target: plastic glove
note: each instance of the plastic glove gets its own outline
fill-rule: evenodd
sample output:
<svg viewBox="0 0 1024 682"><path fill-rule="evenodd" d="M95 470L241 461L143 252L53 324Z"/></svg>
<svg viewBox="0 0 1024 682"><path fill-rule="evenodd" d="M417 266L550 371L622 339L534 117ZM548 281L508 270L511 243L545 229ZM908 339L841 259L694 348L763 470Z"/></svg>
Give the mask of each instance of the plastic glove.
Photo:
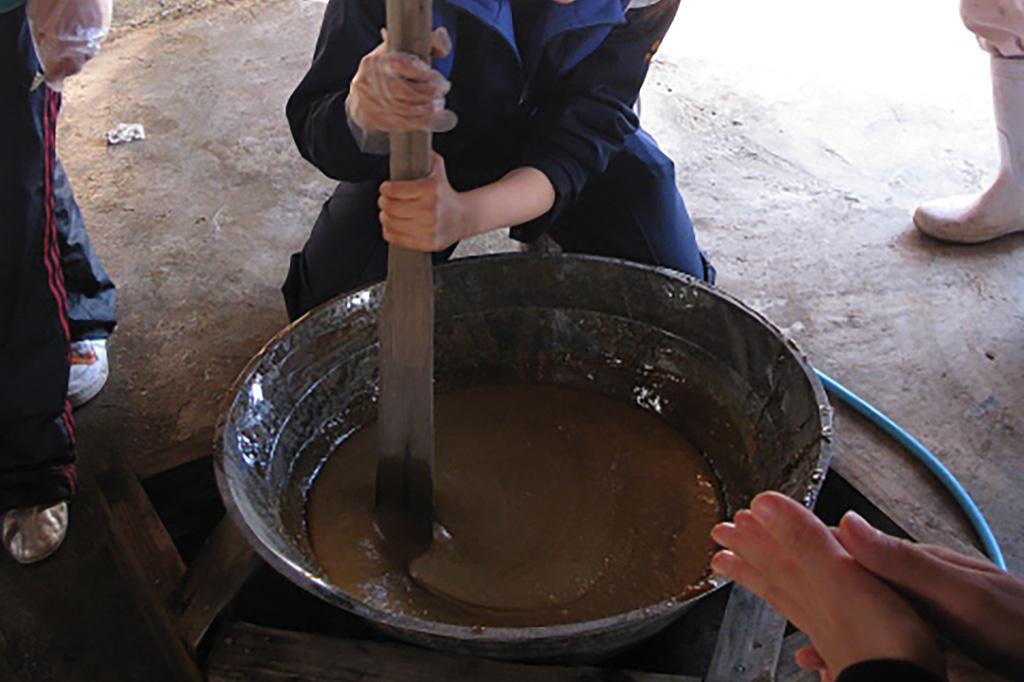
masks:
<svg viewBox="0 0 1024 682"><path fill-rule="evenodd" d="M417 56L405 53L391 53L387 51L386 32L381 32L385 42L363 57L352 83L346 104L348 113L353 123L365 131L388 132L427 130L438 133L448 132L456 126L457 116L445 108L445 96L452 86L442 75ZM451 51L451 39L443 27L435 30L431 37L431 53L436 58L445 56Z"/></svg>
<svg viewBox="0 0 1024 682"><path fill-rule="evenodd" d="M37 55L42 66L46 82L54 90L61 90L64 79L80 72L86 63L98 54L101 44L109 34L112 11L112 0L29 0L26 11Z"/></svg>

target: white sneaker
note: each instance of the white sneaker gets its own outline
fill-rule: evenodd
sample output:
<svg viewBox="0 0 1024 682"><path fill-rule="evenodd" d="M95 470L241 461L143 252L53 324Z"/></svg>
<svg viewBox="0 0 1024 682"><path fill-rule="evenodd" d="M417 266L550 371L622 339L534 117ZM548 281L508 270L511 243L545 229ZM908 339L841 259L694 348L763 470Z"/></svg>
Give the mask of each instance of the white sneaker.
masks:
<svg viewBox="0 0 1024 682"><path fill-rule="evenodd" d="M979 243L1024 230L1024 58L992 57L992 78L995 115L1000 146L1000 168L996 179L986 191L978 195L968 195L946 198L927 203L916 209L913 222L922 232L940 240L959 243Z"/></svg>
<svg viewBox="0 0 1024 682"><path fill-rule="evenodd" d="M32 564L46 559L57 551L65 539L68 525L68 505L64 501L48 507L39 506L12 510L3 515L2 530L3 546L16 561L22 564Z"/></svg>
<svg viewBox="0 0 1024 682"><path fill-rule="evenodd" d="M95 397L106 383L109 372L106 343L104 339L72 342L68 390L68 398L73 407L79 407Z"/></svg>

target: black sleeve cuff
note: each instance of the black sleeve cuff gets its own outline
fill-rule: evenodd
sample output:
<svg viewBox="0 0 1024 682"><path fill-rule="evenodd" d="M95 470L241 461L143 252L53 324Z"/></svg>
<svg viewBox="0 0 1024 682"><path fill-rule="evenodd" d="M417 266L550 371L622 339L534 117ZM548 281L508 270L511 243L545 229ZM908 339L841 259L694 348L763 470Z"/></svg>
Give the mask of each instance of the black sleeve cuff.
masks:
<svg viewBox="0 0 1024 682"><path fill-rule="evenodd" d="M514 239L524 242L533 242L550 227L576 198L574 188L577 184L570 169L576 169L578 175L580 171L578 165L569 157L562 159L556 152L546 154L526 154L521 165L538 169L548 178L554 188L555 198L552 208L546 213L533 220L513 228L511 234Z"/></svg>
<svg viewBox="0 0 1024 682"><path fill-rule="evenodd" d="M911 662L900 660L872 660L855 664L842 671L836 679L837 682L946 682L946 676L940 677Z"/></svg>

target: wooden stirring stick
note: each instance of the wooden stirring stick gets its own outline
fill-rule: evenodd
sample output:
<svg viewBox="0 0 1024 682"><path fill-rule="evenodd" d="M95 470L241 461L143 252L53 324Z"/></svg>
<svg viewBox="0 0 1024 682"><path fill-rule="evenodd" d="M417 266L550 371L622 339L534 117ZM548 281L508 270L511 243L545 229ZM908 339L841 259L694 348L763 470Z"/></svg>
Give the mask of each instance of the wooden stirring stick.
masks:
<svg viewBox="0 0 1024 682"><path fill-rule="evenodd" d="M430 545L432 538L433 509L434 412L433 407L433 338L434 306L431 254L390 246L387 276L379 326L380 358L379 446L376 485L377 511L402 517L403 533L409 542L424 549ZM430 62L431 0L386 0L389 51L415 54ZM413 180L428 176L431 170L431 133L427 131L390 133L390 172L392 180Z"/></svg>

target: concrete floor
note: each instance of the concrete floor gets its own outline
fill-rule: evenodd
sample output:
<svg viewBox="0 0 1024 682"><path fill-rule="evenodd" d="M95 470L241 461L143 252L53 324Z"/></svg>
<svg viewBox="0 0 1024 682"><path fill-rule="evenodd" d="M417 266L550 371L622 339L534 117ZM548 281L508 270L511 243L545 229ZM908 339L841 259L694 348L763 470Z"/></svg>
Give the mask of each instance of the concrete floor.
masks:
<svg viewBox="0 0 1024 682"><path fill-rule="evenodd" d="M819 366L871 399L935 449L970 489L996 529L1015 571L1024 570L1024 466L1024 294L1024 236L972 248L943 246L916 235L909 214L923 197L982 188L996 161L985 58L959 24L954 0L904 0L896 10L885 0L867 0L838 9L808 0L767 3L687 0L643 93L643 121L673 158L702 243L718 266L721 286L762 311L791 333ZM98 399L78 414L82 463L87 472L115 454L146 475L180 463L182 452L162 448L208 439L222 395L250 356L286 322L279 291L290 252L299 248L331 184L297 156L283 117L284 101L308 65L324 4L315 0L250 0L211 8L153 26L122 30L94 64L67 88L59 144L97 248L119 286L121 325L111 343L112 380ZM930 511L941 502L920 469L853 421L845 420L839 466L853 481L902 496L896 514L921 537L938 537L958 520ZM142 122L149 136L145 142L107 149L102 134L119 122ZM164 10L143 1L125 23L143 23ZM490 239L471 249L508 248L505 239Z"/></svg>

